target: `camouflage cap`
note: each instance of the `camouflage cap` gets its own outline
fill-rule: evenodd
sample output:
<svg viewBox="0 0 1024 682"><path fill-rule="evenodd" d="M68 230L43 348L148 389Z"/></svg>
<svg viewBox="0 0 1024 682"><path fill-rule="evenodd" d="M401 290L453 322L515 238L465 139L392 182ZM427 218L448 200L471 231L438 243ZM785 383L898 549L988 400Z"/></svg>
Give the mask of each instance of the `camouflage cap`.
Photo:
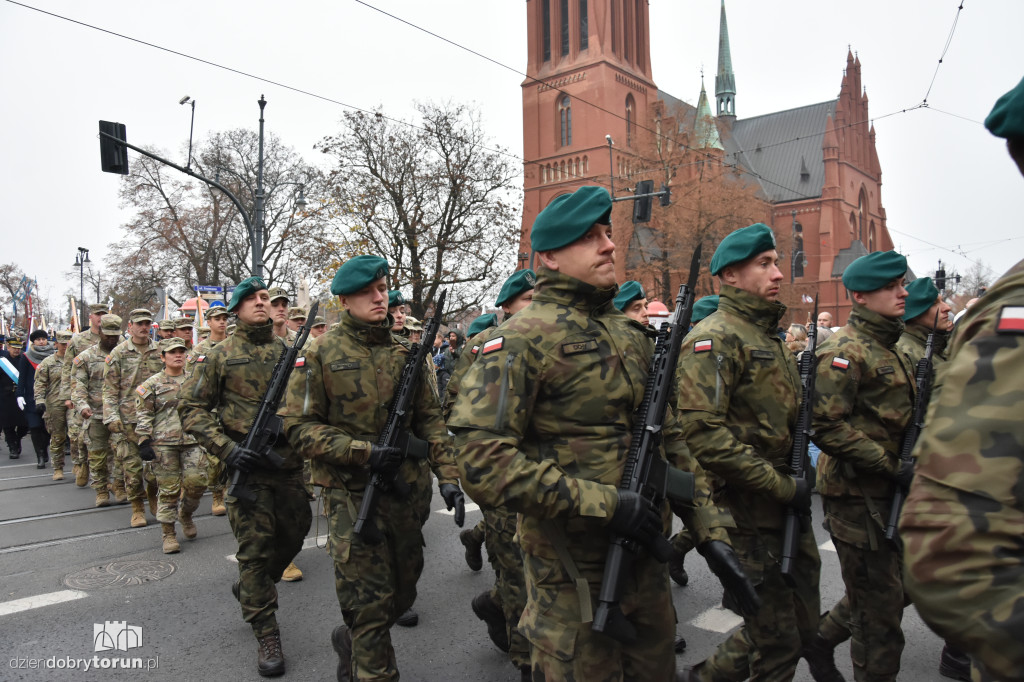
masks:
<svg viewBox="0 0 1024 682"><path fill-rule="evenodd" d="M529 269L523 269L513 273L504 283L495 302L495 306L501 306L527 291L534 289L536 284L536 276L533 270Z"/></svg>
<svg viewBox="0 0 1024 682"><path fill-rule="evenodd" d="M628 305L634 301L645 297L645 293L641 284L633 279L620 286L618 292L613 301L614 306L622 312Z"/></svg>
<svg viewBox="0 0 1024 682"><path fill-rule="evenodd" d="M164 319L159 321L158 328L162 331L172 331L175 327L175 323L173 319Z"/></svg>
<svg viewBox="0 0 1024 682"><path fill-rule="evenodd" d="M69 343L73 337L73 333L69 330L60 330L56 332L56 339L57 343Z"/></svg>
<svg viewBox="0 0 1024 682"><path fill-rule="evenodd" d="M939 297L940 293L930 277L923 277L915 280L905 286L908 293L905 303L905 313L901 318L905 321L909 321L927 312ZM930 325L932 320L927 321Z"/></svg>
<svg viewBox="0 0 1024 682"><path fill-rule="evenodd" d="M1024 138L1024 78L1018 85L998 99L993 108L984 121L985 127L995 136L1008 139L1015 138Z"/></svg>
<svg viewBox="0 0 1024 682"><path fill-rule="evenodd" d="M340 325L340 322L335 322L330 325L329 330L329 331L333 331L337 329Z"/></svg>
<svg viewBox="0 0 1024 682"><path fill-rule="evenodd" d="M469 326L467 333L467 337L472 337L488 328L497 326L497 316L493 313L481 315L474 319Z"/></svg>
<svg viewBox="0 0 1024 682"><path fill-rule="evenodd" d="M178 337L171 337L171 338L160 340L157 345L161 354L165 353L176 348L181 348L187 351L188 349L187 345L184 340Z"/></svg>
<svg viewBox="0 0 1024 682"><path fill-rule="evenodd" d="M175 326L173 327L176 329L185 329L195 327L194 322L191 318L187 317L181 317L174 321Z"/></svg>
<svg viewBox="0 0 1024 682"><path fill-rule="evenodd" d="M122 332L122 317L112 314L106 314L101 317L100 324L100 331L102 335L111 336L120 336Z"/></svg>
<svg viewBox="0 0 1024 682"><path fill-rule="evenodd" d="M227 335L231 335L235 332L236 328L236 324L229 324L226 331Z"/></svg>
<svg viewBox="0 0 1024 682"><path fill-rule="evenodd" d="M870 292L881 288L893 280L903 276L907 270L907 261L904 256L894 251L872 252L855 260L843 272L842 279L844 286L851 291L860 292Z"/></svg>
<svg viewBox="0 0 1024 682"><path fill-rule="evenodd" d="M226 306L222 305L215 305L210 307L208 311L204 314L208 318L216 316L223 316L227 317L230 313Z"/></svg>
<svg viewBox="0 0 1024 682"><path fill-rule="evenodd" d="M388 307L390 308L402 305L405 305L406 301L400 290L389 291L389 298Z"/></svg>
<svg viewBox="0 0 1024 682"><path fill-rule="evenodd" d="M405 322L405 328L411 331L416 331L423 332L423 323L418 319L412 316L407 316Z"/></svg>
<svg viewBox="0 0 1024 682"><path fill-rule="evenodd" d="M291 307L288 312L288 319L291 320L301 319L304 320L308 315L307 309L300 307Z"/></svg>
<svg viewBox="0 0 1024 682"><path fill-rule="evenodd" d="M287 300L290 299L289 295L285 289L279 286L275 286L268 290L270 303L283 298Z"/></svg>
<svg viewBox="0 0 1024 682"><path fill-rule="evenodd" d="M108 313L110 308L106 303L95 303L89 305L90 314L97 314L102 315Z"/></svg>
<svg viewBox="0 0 1024 682"><path fill-rule="evenodd" d="M373 282L388 275L389 268L386 260L378 256L368 255L361 255L350 259L341 266L332 281L331 290L332 295L347 295L357 292Z"/></svg>
<svg viewBox="0 0 1024 682"><path fill-rule="evenodd" d="M596 223L609 224L611 210L613 204L611 196L605 188L596 186L583 186L571 194L566 194L555 198L535 219L531 232L531 246L534 251L549 251L569 245L579 239Z"/></svg>
<svg viewBox="0 0 1024 682"><path fill-rule="evenodd" d="M199 335L208 335L212 332L209 326L203 325L198 328L198 331Z"/></svg>
<svg viewBox="0 0 1024 682"><path fill-rule="evenodd" d="M132 310L129 314L129 322L135 323L142 322L152 322L153 318L153 314L147 309L140 308Z"/></svg>
<svg viewBox="0 0 1024 682"><path fill-rule="evenodd" d="M693 308L691 318L691 324L696 324L717 310L719 303L719 295L708 295L695 302Z"/></svg>
<svg viewBox="0 0 1024 682"><path fill-rule="evenodd" d="M245 299L250 295L262 290L267 290L267 285L261 277L250 277L240 281L233 291L232 296L227 307L228 312L234 311L241 303Z"/></svg>
<svg viewBox="0 0 1024 682"><path fill-rule="evenodd" d="M315 316L311 327L326 326L326 320L321 316Z"/></svg>
<svg viewBox="0 0 1024 682"><path fill-rule="evenodd" d="M720 243L714 253L710 265L710 271L713 276L718 276L722 270L729 266L746 260L763 252L777 248L774 234L770 227L762 223L756 223L734 231L725 237Z"/></svg>

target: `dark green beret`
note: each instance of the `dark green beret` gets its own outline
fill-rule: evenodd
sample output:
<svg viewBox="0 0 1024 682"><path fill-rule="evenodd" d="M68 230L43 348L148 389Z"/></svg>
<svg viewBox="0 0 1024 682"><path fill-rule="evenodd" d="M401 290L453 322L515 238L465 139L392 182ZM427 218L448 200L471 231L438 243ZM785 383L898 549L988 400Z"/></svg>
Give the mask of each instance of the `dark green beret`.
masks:
<svg viewBox="0 0 1024 682"><path fill-rule="evenodd" d="M717 310L719 303L719 295L709 295L697 300L694 304L691 319L691 324L696 324Z"/></svg>
<svg viewBox="0 0 1024 682"><path fill-rule="evenodd" d="M614 306L622 312L628 305L634 301L645 297L645 293L641 284L635 280L630 280L621 285L618 292L613 301Z"/></svg>
<svg viewBox="0 0 1024 682"><path fill-rule="evenodd" d="M348 295L356 292L373 282L388 275L389 271L387 261L379 256L367 255L360 255L346 261L339 269L333 279L331 287L331 295Z"/></svg>
<svg viewBox="0 0 1024 682"><path fill-rule="evenodd" d="M477 316L469 326L467 333L467 337L472 337L488 328L497 326L497 316L493 313Z"/></svg>
<svg viewBox="0 0 1024 682"><path fill-rule="evenodd" d="M517 297L527 291L534 289L536 284L536 275L532 269L525 269L514 272L503 284L494 306L501 306Z"/></svg>
<svg viewBox="0 0 1024 682"><path fill-rule="evenodd" d="M597 186L583 186L571 194L566 194L555 198L536 218L531 231L531 246L534 251L549 251L569 245L584 235L595 223L608 224L612 207L612 200L607 190Z"/></svg>
<svg viewBox="0 0 1024 682"><path fill-rule="evenodd" d="M855 260L845 269L841 279L848 290L859 292L870 292L881 288L893 280L903 276L908 268L906 258L902 255L894 251L872 252Z"/></svg>
<svg viewBox="0 0 1024 682"><path fill-rule="evenodd" d="M985 127L995 136L1003 138L1024 138L1024 79L1016 87L999 98L984 122Z"/></svg>
<svg viewBox="0 0 1024 682"><path fill-rule="evenodd" d="M250 295L259 291L267 289L267 285L261 277L254 277L243 279L233 290L232 297L227 307L228 311L232 311L236 310L243 300Z"/></svg>
<svg viewBox="0 0 1024 682"><path fill-rule="evenodd" d="M755 224L736 230L725 237L720 243L713 255L710 266L712 275L717 276L726 267L746 260L763 252L777 248L774 234L770 227L762 223Z"/></svg>
<svg viewBox="0 0 1024 682"><path fill-rule="evenodd" d="M930 277L923 277L915 280L905 286L908 293L905 303L905 313L901 318L905 321L909 321L924 313L936 302L940 293Z"/></svg>
<svg viewBox="0 0 1024 682"><path fill-rule="evenodd" d="M389 291L389 301L388 306L389 308L398 306L405 305L406 302L400 290Z"/></svg>

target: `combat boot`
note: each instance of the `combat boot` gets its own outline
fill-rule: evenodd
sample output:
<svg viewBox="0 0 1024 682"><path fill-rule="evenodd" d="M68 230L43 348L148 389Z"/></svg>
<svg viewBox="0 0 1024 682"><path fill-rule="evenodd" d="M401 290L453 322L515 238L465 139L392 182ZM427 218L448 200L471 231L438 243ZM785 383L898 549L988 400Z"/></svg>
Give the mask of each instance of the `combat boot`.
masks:
<svg viewBox="0 0 1024 682"><path fill-rule="evenodd" d="M292 582L301 581L303 577L302 571L291 561L288 566L284 569L281 580L288 582Z"/></svg>
<svg viewBox="0 0 1024 682"><path fill-rule="evenodd" d="M197 528L192 515L198 505L199 500L194 498L184 497L181 500L178 518L181 523L184 535L186 539L191 540L197 538Z"/></svg>
<svg viewBox="0 0 1024 682"><path fill-rule="evenodd" d="M54 469L54 471L52 479L55 481L64 480L64 474L63 469Z"/></svg>
<svg viewBox="0 0 1024 682"><path fill-rule="evenodd" d="M688 583L688 575L684 567L685 554L679 552L674 553L668 562L669 568L669 574L672 580L679 586L686 586Z"/></svg>
<svg viewBox="0 0 1024 682"><path fill-rule="evenodd" d="M145 517L145 509L142 500L136 500L131 501L132 509L130 524L132 528L147 526L147 521Z"/></svg>
<svg viewBox="0 0 1024 682"><path fill-rule="evenodd" d="M95 507L106 507L110 505L109 496L109 492L105 489L101 489L96 492L96 496Z"/></svg>
<svg viewBox="0 0 1024 682"><path fill-rule="evenodd" d="M258 638L258 673L265 677L278 676L285 673L285 662L282 650L279 629L269 634Z"/></svg>
<svg viewBox="0 0 1024 682"><path fill-rule="evenodd" d="M478 618L484 621L487 626L488 635L492 642L501 650L507 653L509 649L509 644L504 613L500 605L494 600L489 591L485 591L476 596L471 603L472 610Z"/></svg>
<svg viewBox="0 0 1024 682"><path fill-rule="evenodd" d="M459 536L460 542L465 546L465 560L468 567L474 571L480 571L482 568L482 557L481 548L483 541L475 527L461 531Z"/></svg>
<svg viewBox="0 0 1024 682"><path fill-rule="evenodd" d="M834 660L834 646L828 643L820 634L816 634L811 641L802 649L802 657L806 660L813 679L817 682L845 682L844 678L836 667Z"/></svg>
<svg viewBox="0 0 1024 682"><path fill-rule="evenodd" d="M411 608L409 608L396 620L396 624L402 627L413 627L417 625L419 620L419 617L417 612Z"/></svg>
<svg viewBox="0 0 1024 682"><path fill-rule="evenodd" d="M123 478L115 478L115 479L112 485L112 493L117 504L126 504L128 501L125 489Z"/></svg>
<svg viewBox="0 0 1024 682"><path fill-rule="evenodd" d="M75 474L75 482L77 487L84 487L88 484L89 474L89 467L87 462L76 465L77 468Z"/></svg>
<svg viewBox="0 0 1024 682"><path fill-rule="evenodd" d="M212 493L212 508L211 513L215 516L224 516L227 512L224 499L224 490L214 490Z"/></svg>
<svg viewBox="0 0 1024 682"><path fill-rule="evenodd" d="M962 652L956 648L946 644L941 653L939 671L941 676L966 682L970 682L971 678L971 664L969 658Z"/></svg>
<svg viewBox="0 0 1024 682"><path fill-rule="evenodd" d="M338 682L348 682L351 678L350 672L351 668L351 656L352 650L351 633L346 625L340 625L333 630L331 637L332 645L339 658L338 662L336 675Z"/></svg>
<svg viewBox="0 0 1024 682"><path fill-rule="evenodd" d="M178 553L180 550L180 545L176 539L175 526L173 523L162 523L162 547L163 553L168 554Z"/></svg>

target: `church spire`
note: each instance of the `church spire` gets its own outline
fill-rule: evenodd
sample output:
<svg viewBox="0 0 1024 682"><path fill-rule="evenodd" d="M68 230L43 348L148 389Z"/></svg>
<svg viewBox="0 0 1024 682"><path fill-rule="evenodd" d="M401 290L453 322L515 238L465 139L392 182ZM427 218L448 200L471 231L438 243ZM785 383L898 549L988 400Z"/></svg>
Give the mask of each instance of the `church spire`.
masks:
<svg viewBox="0 0 1024 682"><path fill-rule="evenodd" d="M697 148L723 150L723 148L718 130L712 115L702 76L701 89L697 106L694 130L694 134Z"/></svg>
<svg viewBox="0 0 1024 682"><path fill-rule="evenodd" d="M735 98L736 94L735 79L732 67L725 6L725 0L722 0L721 9L718 60L718 69L715 81L715 85L717 104L717 113L720 118L724 117L731 121L735 118Z"/></svg>

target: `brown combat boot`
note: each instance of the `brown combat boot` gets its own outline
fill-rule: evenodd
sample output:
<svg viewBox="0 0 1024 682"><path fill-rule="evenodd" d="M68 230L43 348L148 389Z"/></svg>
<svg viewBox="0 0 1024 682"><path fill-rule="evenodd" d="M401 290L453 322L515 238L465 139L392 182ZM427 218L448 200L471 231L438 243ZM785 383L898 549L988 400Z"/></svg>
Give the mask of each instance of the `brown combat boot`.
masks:
<svg viewBox="0 0 1024 682"><path fill-rule="evenodd" d="M111 491L117 504L126 504L128 500L123 479L115 479Z"/></svg>
<svg viewBox="0 0 1024 682"><path fill-rule="evenodd" d="M163 553L168 554L178 553L180 550L180 546L176 538L174 523L162 523L162 547Z"/></svg>
<svg viewBox="0 0 1024 682"><path fill-rule="evenodd" d="M106 507L110 505L109 494L106 489L101 489L96 492L96 496L95 507Z"/></svg>
<svg viewBox="0 0 1024 682"><path fill-rule="evenodd" d="M75 465L75 481L77 487L84 487L88 484L89 474L89 467L87 462Z"/></svg>
<svg viewBox="0 0 1024 682"><path fill-rule="evenodd" d="M285 662L282 650L279 630L275 631L262 637L257 637L258 647L258 672L261 676L268 677L283 675L285 671Z"/></svg>
<svg viewBox="0 0 1024 682"><path fill-rule="evenodd" d="M64 480L64 473L62 469L55 469L53 475L53 481Z"/></svg>
<svg viewBox="0 0 1024 682"><path fill-rule="evenodd" d="M214 490L212 493L212 508L211 513L215 516L222 516L226 515L227 511L224 498L224 490Z"/></svg>
<svg viewBox="0 0 1024 682"><path fill-rule="evenodd" d="M292 562L284 569L281 580L288 582L302 581L303 577L302 571L296 566L294 562Z"/></svg>
<svg viewBox="0 0 1024 682"><path fill-rule="evenodd" d="M145 517L145 509L142 500L135 499L131 501L132 508L132 512L130 524L132 528L143 527L147 525L147 521Z"/></svg>
<svg viewBox="0 0 1024 682"><path fill-rule="evenodd" d="M184 535L186 539L191 540L197 538L197 528L193 520L192 515L195 510L198 506L199 500L195 498L183 497L180 502L180 506L178 518L181 523Z"/></svg>

